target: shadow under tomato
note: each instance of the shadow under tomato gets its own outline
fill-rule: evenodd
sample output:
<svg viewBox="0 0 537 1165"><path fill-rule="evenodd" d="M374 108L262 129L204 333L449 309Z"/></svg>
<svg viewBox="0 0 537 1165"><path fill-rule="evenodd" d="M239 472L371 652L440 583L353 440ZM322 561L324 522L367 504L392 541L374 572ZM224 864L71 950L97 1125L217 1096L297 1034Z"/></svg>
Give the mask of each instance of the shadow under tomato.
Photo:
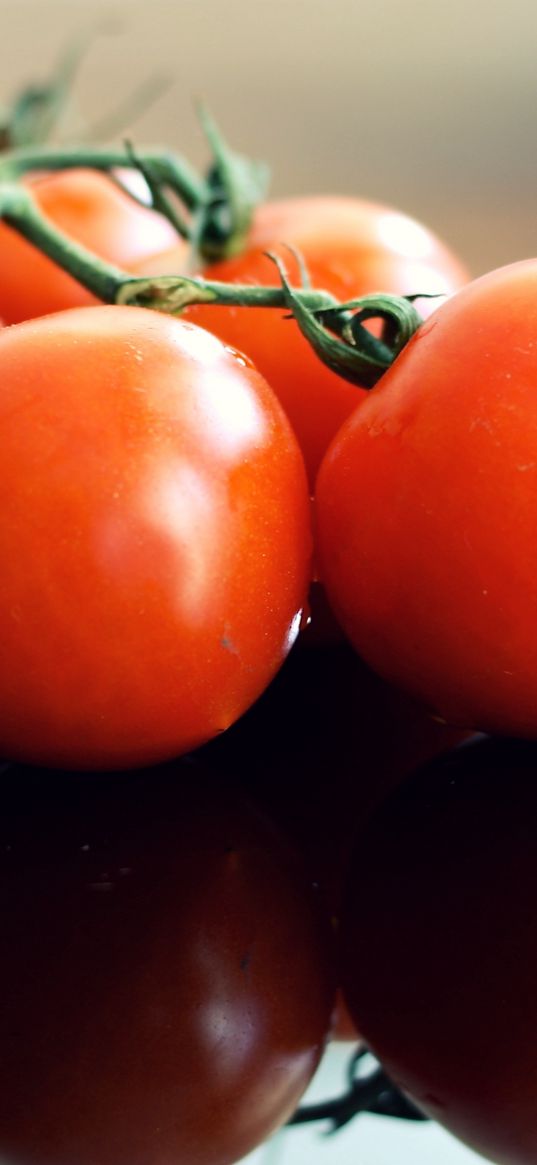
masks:
<svg viewBox="0 0 537 1165"><path fill-rule="evenodd" d="M216 769L229 774L277 820L300 845L333 913L337 915L348 860L355 836L374 809L398 783L422 763L456 744L468 734L435 721L426 709L375 675L345 641L321 647L296 646L269 688L243 718L201 751Z"/></svg>

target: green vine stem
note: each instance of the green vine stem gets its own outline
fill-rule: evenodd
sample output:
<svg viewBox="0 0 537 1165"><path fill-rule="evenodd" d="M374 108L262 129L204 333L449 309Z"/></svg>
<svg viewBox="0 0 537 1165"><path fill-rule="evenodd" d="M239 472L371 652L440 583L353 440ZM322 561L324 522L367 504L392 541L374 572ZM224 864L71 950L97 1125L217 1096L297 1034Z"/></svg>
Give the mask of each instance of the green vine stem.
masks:
<svg viewBox="0 0 537 1165"><path fill-rule="evenodd" d="M201 178L184 158L165 150L147 149L135 150L128 142L123 150L86 144L64 147L29 145L11 151L0 160L0 181L14 181L33 171L59 171L70 168L89 167L111 174L117 182L117 170L131 168L143 174L151 195L153 207L166 216L181 236L188 239L194 252L209 261L237 254L244 248L255 208L264 198L268 189L269 171L264 163L252 160L230 149L207 110L200 105L198 114L211 150L212 160L207 177ZM188 221L179 213L175 200L179 199L188 212ZM136 196L130 188L125 187L128 194L136 200Z"/></svg>
<svg viewBox="0 0 537 1165"><path fill-rule="evenodd" d="M191 211L196 211L206 204L208 197L206 184L185 160L167 151L155 149L135 152L128 146L124 148L84 145L77 147L68 146L62 147L36 146L11 151L0 159L0 182L10 183L34 171L56 172L74 168L86 167L105 172L109 172L127 168L142 172L155 188L168 187L184 204Z"/></svg>
<svg viewBox="0 0 537 1165"><path fill-rule="evenodd" d="M125 280L125 272L100 259L92 253L63 234L40 212L29 190L19 184L1 182L0 187L0 218L80 283L103 302L114 303L119 289Z"/></svg>
<svg viewBox="0 0 537 1165"><path fill-rule="evenodd" d="M0 182L0 217L102 301L108 303L140 306L176 315L189 306L208 303L225 306L288 309L320 358L334 371L351 382L364 387L372 387L421 324L421 318L409 299L386 295L366 296L341 304L328 292L307 287L291 289L281 260L276 261L281 281L278 286L265 287L210 281L185 275L137 278L98 258L58 230L39 210L29 189L15 182ZM364 328L364 321L375 317L388 324L385 339L378 339Z"/></svg>

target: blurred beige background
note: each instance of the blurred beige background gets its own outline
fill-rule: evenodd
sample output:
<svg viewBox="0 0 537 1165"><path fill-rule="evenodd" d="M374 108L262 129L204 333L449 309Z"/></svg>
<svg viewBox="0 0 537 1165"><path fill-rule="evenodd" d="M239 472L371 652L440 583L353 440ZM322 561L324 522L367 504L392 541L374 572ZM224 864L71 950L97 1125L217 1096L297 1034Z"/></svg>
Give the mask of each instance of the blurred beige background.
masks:
<svg viewBox="0 0 537 1165"><path fill-rule="evenodd" d="M0 97L6 99L22 82L47 76L61 48L74 33L114 17L123 30L96 39L80 73L77 89L80 106L90 120L97 118L147 76L162 74L174 79L172 87L130 128L136 142L165 142L184 151L196 164L205 164L206 152L193 112L193 98L204 96L233 145L272 162L274 194L334 191L359 194L395 204L431 225L466 259L474 273L537 252L537 5L531 0L369 0L158 0L0 0Z"/></svg>

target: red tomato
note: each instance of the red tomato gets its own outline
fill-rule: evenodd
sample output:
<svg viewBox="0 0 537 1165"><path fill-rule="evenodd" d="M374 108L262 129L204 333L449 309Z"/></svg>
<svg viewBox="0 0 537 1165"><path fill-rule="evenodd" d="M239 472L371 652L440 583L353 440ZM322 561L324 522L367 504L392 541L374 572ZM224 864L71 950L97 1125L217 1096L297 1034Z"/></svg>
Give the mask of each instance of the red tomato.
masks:
<svg viewBox="0 0 537 1165"><path fill-rule="evenodd" d="M366 400L337 435L322 466L317 485L318 550L321 576L340 622L363 657L384 676L409 690L450 722L515 735L537 734L537 455L537 262L528 261L499 270L474 282L444 305L427 321Z"/></svg>
<svg viewBox="0 0 537 1165"><path fill-rule="evenodd" d="M3 564L0 583L0 756L77 768L130 767L182 753L226 728L257 697L278 669L298 632L310 565L309 499L302 457L282 409L261 376L219 341L196 326L138 308L98 307L69 311L7 329L0 336L0 496L0 554Z"/></svg>
<svg viewBox="0 0 537 1165"><path fill-rule="evenodd" d="M358 841L347 896L342 933L342 965L347 1001L362 1034L393 1080L429 1114L486 1157L506 1165L533 1165L537 1157L537 1107L535 1103L537 934L535 923L535 887L537 879L537 747L527 743L488 740L466 745L397 791L363 832Z"/></svg>
<svg viewBox="0 0 537 1165"><path fill-rule="evenodd" d="M457 258L425 227L392 208L351 198L318 196L268 202L257 209L246 249L239 257L207 267L204 277L227 282L278 284L277 270L264 252L277 250L297 285L300 281L296 262L282 243L298 248L306 261L314 287L323 288L343 300L378 290L397 294L430 293L449 294L466 282L469 276ZM191 309L191 318L250 356L277 393L295 429L305 456L311 487L325 449L345 418L352 412L363 393L335 375L316 357L294 322L284 318L289 313L266 309L228 308L207 306ZM168 273L182 269L183 256L173 252L152 258L138 267L138 271ZM419 301L418 307L427 315L437 304L436 299Z"/></svg>
<svg viewBox="0 0 537 1165"><path fill-rule="evenodd" d="M193 763L122 778L80 781L73 775L13 773L2 778L0 823L0 924L3 946L0 977L0 1153L26 1165L150 1165L227 1165L251 1150L291 1115L319 1060L329 1028L333 1000L331 934L299 859L265 819L219 783L209 782Z"/></svg>
<svg viewBox="0 0 537 1165"><path fill-rule="evenodd" d="M128 269L138 261L164 247L179 246L174 228L161 215L137 204L105 175L95 171L80 169L43 176L31 181L31 189L39 208L55 226L99 256L118 266ZM64 309L96 303L94 297L72 278L12 229L0 222L0 315L6 323L11 324Z"/></svg>

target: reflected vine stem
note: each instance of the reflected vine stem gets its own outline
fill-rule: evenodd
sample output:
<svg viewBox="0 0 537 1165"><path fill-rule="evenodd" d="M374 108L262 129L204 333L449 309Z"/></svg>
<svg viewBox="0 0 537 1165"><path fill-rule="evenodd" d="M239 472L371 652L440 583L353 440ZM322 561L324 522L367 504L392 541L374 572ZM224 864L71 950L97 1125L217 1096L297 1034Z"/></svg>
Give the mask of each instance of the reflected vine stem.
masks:
<svg viewBox="0 0 537 1165"><path fill-rule="evenodd" d="M348 1089L341 1096L322 1102L300 1106L287 1123L287 1128L319 1121L329 1122L328 1133L334 1133L347 1124L355 1117L362 1113L367 1113L412 1121L423 1122L429 1120L393 1083L376 1060L371 1071L364 1075L358 1074L365 1058L371 1055L366 1047L359 1047L353 1054L350 1061L348 1073Z"/></svg>

